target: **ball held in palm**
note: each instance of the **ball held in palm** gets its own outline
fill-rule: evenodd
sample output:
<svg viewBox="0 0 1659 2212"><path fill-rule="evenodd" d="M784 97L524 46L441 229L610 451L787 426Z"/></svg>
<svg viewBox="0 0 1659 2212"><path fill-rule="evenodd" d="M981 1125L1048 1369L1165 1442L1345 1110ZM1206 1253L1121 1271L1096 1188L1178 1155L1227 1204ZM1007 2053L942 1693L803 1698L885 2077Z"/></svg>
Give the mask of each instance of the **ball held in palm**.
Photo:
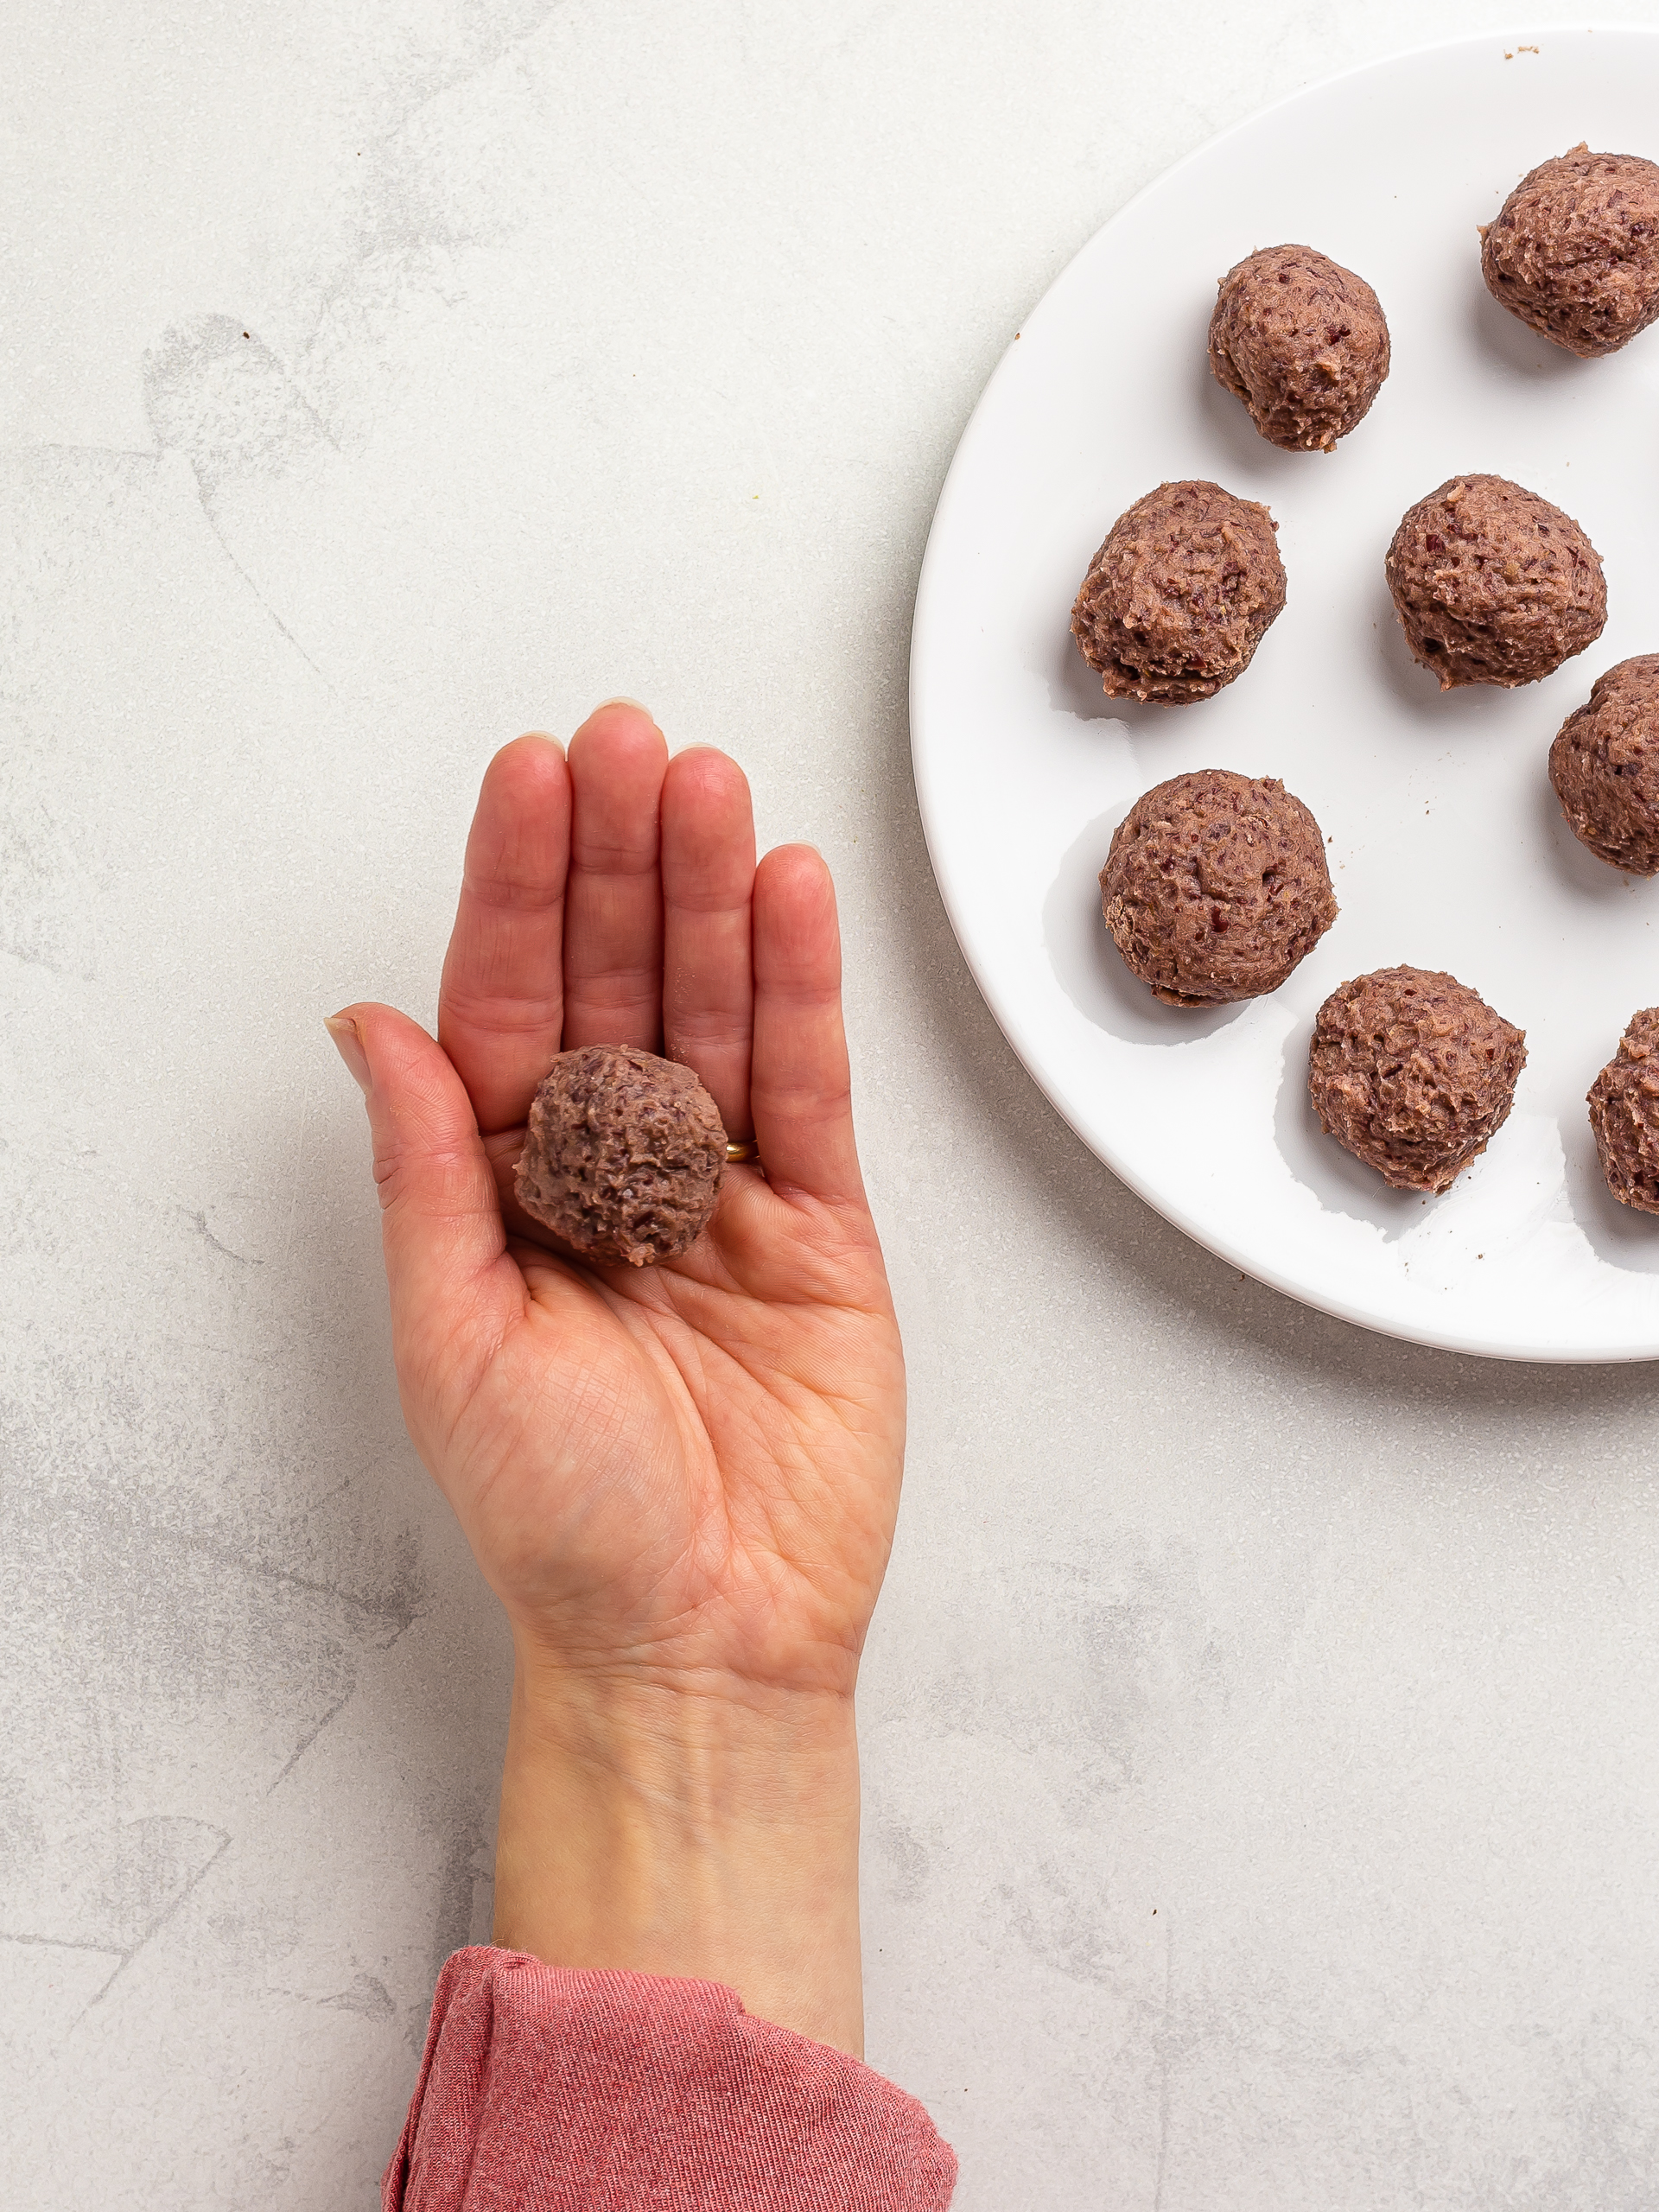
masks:
<svg viewBox="0 0 1659 2212"><path fill-rule="evenodd" d="M591 1045L560 1054L541 1084L530 1109L525 1147L516 1173L519 1205L585 1259L598 1263L644 1267L679 1257L691 1247L714 1212L726 1161L727 1136L713 1099L690 1068L638 1048Z"/></svg>

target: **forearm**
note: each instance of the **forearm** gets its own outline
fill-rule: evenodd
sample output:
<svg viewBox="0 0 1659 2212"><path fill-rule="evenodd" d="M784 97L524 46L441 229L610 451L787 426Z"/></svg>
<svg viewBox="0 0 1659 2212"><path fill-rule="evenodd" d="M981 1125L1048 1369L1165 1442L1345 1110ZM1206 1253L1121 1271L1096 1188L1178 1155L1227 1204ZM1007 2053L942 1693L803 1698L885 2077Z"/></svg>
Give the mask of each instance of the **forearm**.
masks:
<svg viewBox="0 0 1659 2212"><path fill-rule="evenodd" d="M862 2053L862 2011L858 1914L858 1770L853 1708L849 1698L775 1691L755 1695L594 1682L519 1654L515 1676L498 1842L495 1941L557 1965L708 1979L735 1988L751 2014L854 2053Z"/></svg>

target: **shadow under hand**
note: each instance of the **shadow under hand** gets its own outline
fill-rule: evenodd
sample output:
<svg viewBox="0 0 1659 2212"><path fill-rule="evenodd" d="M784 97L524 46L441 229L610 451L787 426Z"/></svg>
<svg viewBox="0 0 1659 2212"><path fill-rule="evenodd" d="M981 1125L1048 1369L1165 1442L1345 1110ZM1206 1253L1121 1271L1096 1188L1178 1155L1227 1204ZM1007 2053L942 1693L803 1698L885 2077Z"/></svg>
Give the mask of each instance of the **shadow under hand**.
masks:
<svg viewBox="0 0 1659 2212"><path fill-rule="evenodd" d="M1420 1224L1444 1201L1419 1193L1396 1191L1322 1129L1309 1095L1303 1032L1299 1028L1287 1043L1283 1076L1274 1114L1274 1141L1294 1178L1315 1195L1324 1210L1367 1222L1391 1243Z"/></svg>
<svg viewBox="0 0 1659 2212"><path fill-rule="evenodd" d="M1243 1005L1233 1003L1205 1009L1170 1007L1160 1001L1128 969L1102 917L1098 876L1115 831L1128 806L1096 818L1065 853L1043 909L1044 939L1056 977L1074 1005L1096 1027L1129 1043L1175 1046L1207 1038L1238 1017Z"/></svg>

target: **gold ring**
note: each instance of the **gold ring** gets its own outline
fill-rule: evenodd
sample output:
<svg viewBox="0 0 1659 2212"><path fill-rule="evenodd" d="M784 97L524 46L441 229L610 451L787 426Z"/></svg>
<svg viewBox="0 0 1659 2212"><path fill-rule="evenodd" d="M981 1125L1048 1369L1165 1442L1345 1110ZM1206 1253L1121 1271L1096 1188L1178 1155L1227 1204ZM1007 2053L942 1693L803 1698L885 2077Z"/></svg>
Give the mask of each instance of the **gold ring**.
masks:
<svg viewBox="0 0 1659 2212"><path fill-rule="evenodd" d="M740 1141L727 1142L726 1157L728 1164L746 1164L756 1162L760 1157L758 1141L753 1137Z"/></svg>

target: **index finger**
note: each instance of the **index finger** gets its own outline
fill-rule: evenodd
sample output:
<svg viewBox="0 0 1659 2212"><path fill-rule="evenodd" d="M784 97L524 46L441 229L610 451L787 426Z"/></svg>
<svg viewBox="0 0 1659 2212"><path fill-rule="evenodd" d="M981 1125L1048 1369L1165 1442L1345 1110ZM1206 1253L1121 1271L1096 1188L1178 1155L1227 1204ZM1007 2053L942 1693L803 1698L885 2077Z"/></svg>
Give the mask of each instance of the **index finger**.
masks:
<svg viewBox="0 0 1659 2212"><path fill-rule="evenodd" d="M571 809L569 777L563 750L550 737L530 734L500 750L486 768L467 848L462 887L441 982L437 1039L467 1088L481 1135L524 1123L534 1090L560 1050L563 1015L563 958L564 903L569 858Z"/></svg>

